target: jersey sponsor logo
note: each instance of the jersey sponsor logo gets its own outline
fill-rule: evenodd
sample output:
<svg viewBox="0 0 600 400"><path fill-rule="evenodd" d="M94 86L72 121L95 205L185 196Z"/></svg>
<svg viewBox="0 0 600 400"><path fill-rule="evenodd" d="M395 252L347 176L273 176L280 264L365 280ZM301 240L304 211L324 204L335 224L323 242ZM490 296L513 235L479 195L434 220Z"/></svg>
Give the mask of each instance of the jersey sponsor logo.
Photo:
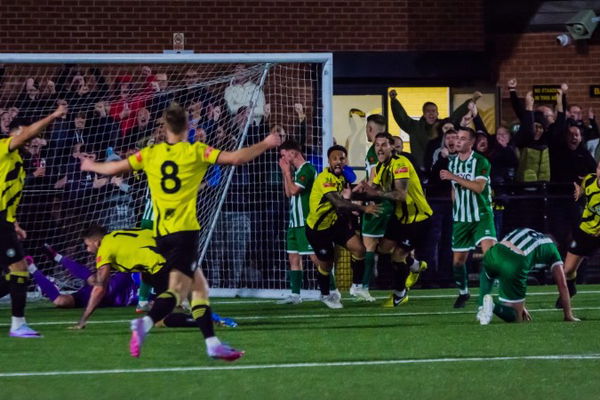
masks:
<svg viewBox="0 0 600 400"><path fill-rule="evenodd" d="M204 151L204 158L209 159L214 149L213 147L208 146Z"/></svg>
<svg viewBox="0 0 600 400"><path fill-rule="evenodd" d="M96 263L98 263L102 261L102 256L98 256L96 259Z"/></svg>
<svg viewBox="0 0 600 400"><path fill-rule="evenodd" d="M137 151L139 152L136 152L135 157L137 161L138 162L142 162L142 156L141 152Z"/></svg>
<svg viewBox="0 0 600 400"><path fill-rule="evenodd" d="M396 174L403 173L407 173L409 170L407 166L402 167L398 168L393 172Z"/></svg>

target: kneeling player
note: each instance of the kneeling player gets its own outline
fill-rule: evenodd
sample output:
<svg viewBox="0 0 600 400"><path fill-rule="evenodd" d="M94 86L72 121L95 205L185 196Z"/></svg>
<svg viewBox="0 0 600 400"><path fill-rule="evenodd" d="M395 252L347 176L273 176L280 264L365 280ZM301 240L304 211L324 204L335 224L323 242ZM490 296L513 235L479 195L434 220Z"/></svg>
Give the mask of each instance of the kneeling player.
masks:
<svg viewBox="0 0 600 400"><path fill-rule="evenodd" d="M563 307L564 321L580 321L573 316L561 257L555 244L550 238L541 233L528 228L520 228L511 232L500 242L496 244L487 251L483 258L480 279L479 311L477 317L481 325L487 325L491 321L493 313L506 322L520 322L531 319L525 307L525 302L528 274L531 269L540 265L551 268L554 280L558 288ZM495 303L490 293L495 279L499 280L499 301Z"/></svg>
<svg viewBox="0 0 600 400"><path fill-rule="evenodd" d="M335 245L344 246L351 254L351 263L353 272L362 278L364 271L365 248L360 238L352 228L348 213L355 211L376 215L379 211L379 206L373 204L365 206L354 204L342 196L342 191L349 186L343 174L343 169L346 164L347 151L343 146L335 145L328 149L328 157L329 167L319 174L314 182L310 197L310 211L306 221L306 236L318 259L317 277L321 293L321 301L331 308L343 308L339 297L334 293L330 293L330 273L333 266Z"/></svg>

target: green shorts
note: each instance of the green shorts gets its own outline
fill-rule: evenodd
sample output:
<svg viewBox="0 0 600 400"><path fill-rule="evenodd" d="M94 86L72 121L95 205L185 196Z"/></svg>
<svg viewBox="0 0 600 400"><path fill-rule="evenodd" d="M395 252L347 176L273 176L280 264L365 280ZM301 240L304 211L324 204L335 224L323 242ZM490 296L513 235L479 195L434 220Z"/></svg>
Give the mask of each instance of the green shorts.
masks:
<svg viewBox="0 0 600 400"><path fill-rule="evenodd" d="M480 242L486 239L492 239L497 240L494 222L492 215L486 215L481 217L481 220L477 222L453 222L452 245L452 250L456 252L464 252L474 250Z"/></svg>
<svg viewBox="0 0 600 400"><path fill-rule="evenodd" d="M314 254L313 249L306 238L305 227L291 227L287 229L286 244L286 249L287 253L294 254L307 255Z"/></svg>
<svg viewBox="0 0 600 400"><path fill-rule="evenodd" d="M393 202L385 200L379 203L382 210L381 214L377 216L370 214L364 214L362 220L362 236L380 238L384 236L389 221L395 210L395 205Z"/></svg>
<svg viewBox="0 0 600 400"><path fill-rule="evenodd" d="M482 263L483 272L490 278L499 280L499 299L504 302L513 303L519 303L524 301L526 296L527 282L529 268L527 257L516 253L507 247L501 244L496 244L486 252L483 258Z"/></svg>

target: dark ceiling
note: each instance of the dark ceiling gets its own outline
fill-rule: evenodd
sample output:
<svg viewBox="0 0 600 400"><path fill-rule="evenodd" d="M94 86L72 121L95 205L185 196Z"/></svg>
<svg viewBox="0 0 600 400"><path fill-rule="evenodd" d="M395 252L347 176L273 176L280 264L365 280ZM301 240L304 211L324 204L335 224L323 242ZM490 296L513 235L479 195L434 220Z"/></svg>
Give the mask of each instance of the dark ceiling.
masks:
<svg viewBox="0 0 600 400"><path fill-rule="evenodd" d="M596 15L600 14L600 1L561 1L495 0L484 0L485 23L486 33L511 33L561 31L565 31L565 23L580 10L593 9Z"/></svg>

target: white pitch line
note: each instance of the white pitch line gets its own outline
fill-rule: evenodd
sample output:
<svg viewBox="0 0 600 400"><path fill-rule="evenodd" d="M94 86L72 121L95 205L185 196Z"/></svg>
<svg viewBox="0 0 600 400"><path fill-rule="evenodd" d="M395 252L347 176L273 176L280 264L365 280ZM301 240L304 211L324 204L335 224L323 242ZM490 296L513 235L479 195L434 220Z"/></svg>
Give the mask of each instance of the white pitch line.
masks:
<svg viewBox="0 0 600 400"><path fill-rule="evenodd" d="M259 304L263 303L265 304L272 303L279 299L280 298L275 299L261 300L244 299L232 300L224 300L216 299L211 301L212 304ZM438 295L421 295L417 293L420 291L413 291L410 297L412 298L427 299L452 299L456 298L456 294ZM558 296L558 291L554 291L550 292L541 292L527 293L527 296ZM597 291L593 290L588 290L586 291L578 291L577 294L600 294L600 290ZM390 296L373 296L377 299L386 299ZM306 301L320 301L317 299L303 299ZM343 299L351 300L352 298L344 295ZM419 290L423 292L427 290ZM476 290L474 294L478 293Z"/></svg>
<svg viewBox="0 0 600 400"><path fill-rule="evenodd" d="M459 314L470 314L475 315L475 310L471 311L450 311L428 312L391 312L369 313L357 313L347 314L334 312L326 314L311 313L307 314L275 315L275 316L268 315L246 316L232 317L236 320L280 320L328 318L352 318L375 317L399 317L422 316L454 315ZM77 320L67 321L54 321L28 322L28 325L42 326L59 325L67 325L76 324ZM118 320L96 320L88 321L88 324L106 324L129 323L132 319L120 319ZM548 308L546 309L527 309L531 312L563 312L560 309ZM600 310L600 307L577 307L572 309L575 311ZM10 326L10 323L0 323L0 327Z"/></svg>
<svg viewBox="0 0 600 400"><path fill-rule="evenodd" d="M271 364L220 366L155 368L133 369L82 370L68 371L53 371L0 373L0 378L41 376L89 375L112 374L131 374L165 372L185 372L208 371L247 370L294 368L337 367L372 366L414 364L440 363L479 362L508 361L543 361L566 360L600 360L600 354L574 354L572 355L548 355L526 356L486 357L442 358L416 359L370 361L350 361L328 362Z"/></svg>

